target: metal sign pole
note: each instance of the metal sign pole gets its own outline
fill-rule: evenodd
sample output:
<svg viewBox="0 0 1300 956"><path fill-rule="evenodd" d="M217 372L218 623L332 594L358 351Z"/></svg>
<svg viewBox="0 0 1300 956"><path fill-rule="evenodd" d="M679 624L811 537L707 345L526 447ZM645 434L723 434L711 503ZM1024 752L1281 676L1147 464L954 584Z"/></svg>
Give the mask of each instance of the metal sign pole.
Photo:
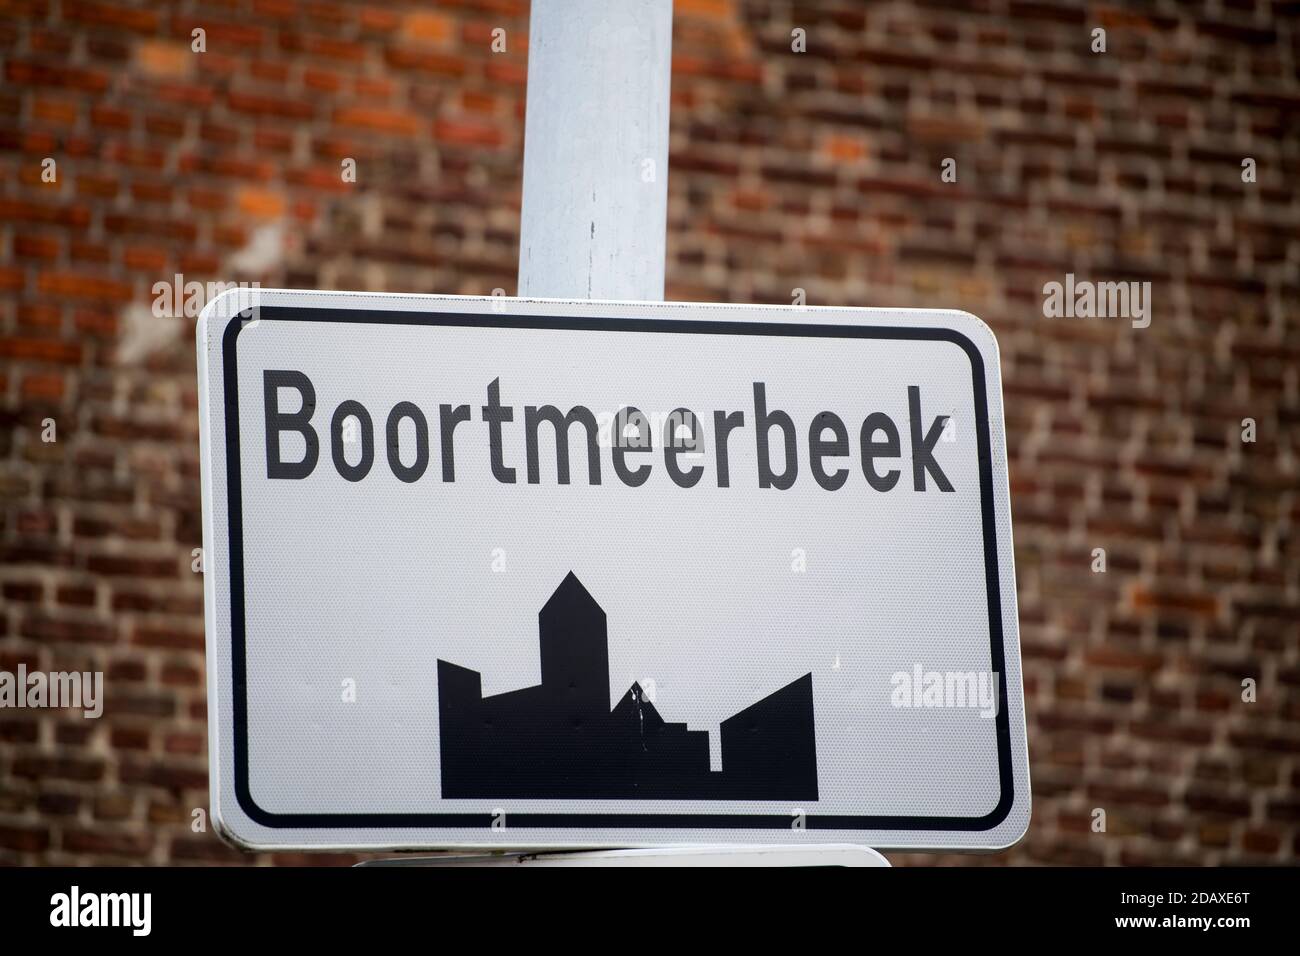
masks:
<svg viewBox="0 0 1300 956"><path fill-rule="evenodd" d="M531 7L518 296L662 301L664 284L672 13L672 0L534 0Z"/></svg>

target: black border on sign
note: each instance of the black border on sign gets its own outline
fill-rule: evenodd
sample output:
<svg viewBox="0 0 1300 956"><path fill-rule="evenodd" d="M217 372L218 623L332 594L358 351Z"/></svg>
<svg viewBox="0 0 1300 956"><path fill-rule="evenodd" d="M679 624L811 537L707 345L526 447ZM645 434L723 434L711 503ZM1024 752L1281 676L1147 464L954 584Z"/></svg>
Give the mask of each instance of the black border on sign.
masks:
<svg viewBox="0 0 1300 956"><path fill-rule="evenodd" d="M1014 799L1004 651L985 372L982 356L970 339L953 329L677 319L516 316L274 306L259 306L257 320L329 322L380 325L406 325L582 331L890 339L952 342L964 350L972 365L992 670L999 675L1000 705L996 719L1000 792L998 805L981 817L806 815L807 829L880 831L981 831L993 828L1009 815ZM239 408L236 338L250 320L236 315L227 325L222 337L229 549L235 794L239 805L253 822L271 828L486 828L492 826L492 813L271 813L257 805L250 792L247 737L247 688ZM783 814L637 813L511 813L511 829L634 828L790 829L790 817Z"/></svg>

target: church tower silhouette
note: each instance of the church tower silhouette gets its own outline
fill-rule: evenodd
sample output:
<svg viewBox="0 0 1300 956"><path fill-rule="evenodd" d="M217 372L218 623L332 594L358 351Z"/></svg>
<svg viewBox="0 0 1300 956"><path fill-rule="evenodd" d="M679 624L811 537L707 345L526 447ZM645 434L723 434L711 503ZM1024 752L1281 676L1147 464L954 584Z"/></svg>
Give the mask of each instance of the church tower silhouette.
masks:
<svg viewBox="0 0 1300 956"><path fill-rule="evenodd" d="M605 612L571 571L539 612L540 653L542 686L553 690L575 716L597 719L609 710L609 682L607 628Z"/></svg>
<svg viewBox="0 0 1300 956"><path fill-rule="evenodd" d="M438 668L442 797L620 798L698 800L817 800L817 780L812 678L808 673L721 723L722 771L711 771L707 733L665 721L635 682L611 710L609 703L609 669L606 613L571 571L538 613L542 684L483 698L480 674L439 659Z"/></svg>

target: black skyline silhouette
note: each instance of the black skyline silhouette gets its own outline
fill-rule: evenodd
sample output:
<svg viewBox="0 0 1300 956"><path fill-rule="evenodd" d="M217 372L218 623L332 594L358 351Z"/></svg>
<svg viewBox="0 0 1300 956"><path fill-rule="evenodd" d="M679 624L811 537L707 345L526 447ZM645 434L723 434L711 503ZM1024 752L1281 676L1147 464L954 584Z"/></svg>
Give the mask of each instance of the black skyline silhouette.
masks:
<svg viewBox="0 0 1300 956"><path fill-rule="evenodd" d="M610 711L606 615L571 571L538 614L542 684L484 698L479 673L439 659L438 666L442 797L605 798L712 800L816 800L818 796L811 672L721 723L722 771L711 771L707 731L688 731L685 723L667 723L635 682Z"/></svg>

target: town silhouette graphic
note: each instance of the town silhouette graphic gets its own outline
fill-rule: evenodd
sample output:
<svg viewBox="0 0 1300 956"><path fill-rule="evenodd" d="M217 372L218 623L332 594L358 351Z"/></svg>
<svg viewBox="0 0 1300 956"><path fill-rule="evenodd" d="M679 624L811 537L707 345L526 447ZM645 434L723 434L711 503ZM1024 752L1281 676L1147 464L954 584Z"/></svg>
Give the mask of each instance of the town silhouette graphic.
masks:
<svg viewBox="0 0 1300 956"><path fill-rule="evenodd" d="M542 684L484 698L479 673L439 659L438 666L442 797L598 798L704 800L817 800L818 794L811 673L806 674L721 723L721 771L711 771L708 733L665 721L636 682L610 710L606 614L571 571L538 614Z"/></svg>

